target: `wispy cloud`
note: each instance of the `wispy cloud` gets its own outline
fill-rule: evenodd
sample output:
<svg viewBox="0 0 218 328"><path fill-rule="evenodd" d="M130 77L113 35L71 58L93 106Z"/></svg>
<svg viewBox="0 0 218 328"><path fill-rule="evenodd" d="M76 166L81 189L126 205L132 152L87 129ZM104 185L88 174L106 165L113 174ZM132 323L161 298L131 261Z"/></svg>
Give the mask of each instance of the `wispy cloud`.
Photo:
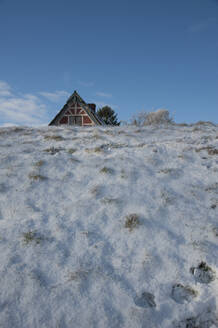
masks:
<svg viewBox="0 0 218 328"><path fill-rule="evenodd" d="M40 92L39 94L47 99L52 102L57 102L63 99L63 98L67 98L71 95L67 92L62 90L58 91L52 92Z"/></svg>
<svg viewBox="0 0 218 328"><path fill-rule="evenodd" d="M7 97L12 95L11 90L11 88L8 83L4 81L0 81L0 98L1 96L3 97Z"/></svg>
<svg viewBox="0 0 218 328"><path fill-rule="evenodd" d="M12 123L8 122L10 123L7 122L6 123L2 123L0 126L1 127L10 127L15 126L17 125Z"/></svg>
<svg viewBox="0 0 218 328"><path fill-rule="evenodd" d="M40 101L24 97L22 98L11 97L6 99L0 99L0 111L1 119L11 124L34 125L43 124L46 118L46 106L40 103Z"/></svg>
<svg viewBox="0 0 218 328"><path fill-rule="evenodd" d="M189 31L193 33L201 32L210 28L214 26L218 21L218 20L212 17L211 17L207 19L206 19L192 25L188 28Z"/></svg>
<svg viewBox="0 0 218 328"><path fill-rule="evenodd" d="M2 126L17 125L41 125L47 121L47 110L46 105L42 102L40 98L32 94L16 95L15 92L12 92L12 89L6 82L2 81L0 83L0 118Z"/></svg>
<svg viewBox="0 0 218 328"><path fill-rule="evenodd" d="M112 94L101 92L96 92L96 95L100 97L111 98L112 96Z"/></svg>
<svg viewBox="0 0 218 328"><path fill-rule="evenodd" d="M94 82L90 81L91 82L79 81L77 82L82 86L86 87L90 87L94 86Z"/></svg>

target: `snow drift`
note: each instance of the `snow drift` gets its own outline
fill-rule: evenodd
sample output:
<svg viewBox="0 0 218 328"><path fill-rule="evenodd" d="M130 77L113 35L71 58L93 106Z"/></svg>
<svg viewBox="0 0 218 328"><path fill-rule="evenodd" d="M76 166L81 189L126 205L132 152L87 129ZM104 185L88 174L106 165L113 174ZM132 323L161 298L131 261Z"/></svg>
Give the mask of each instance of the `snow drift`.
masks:
<svg viewBox="0 0 218 328"><path fill-rule="evenodd" d="M10 328L42 327L46 328L91 327L147 327L151 328L218 327L216 305L218 294L218 220L218 127L206 124L196 126L129 127L69 128L23 128L13 127L0 129L0 290L0 326Z"/></svg>

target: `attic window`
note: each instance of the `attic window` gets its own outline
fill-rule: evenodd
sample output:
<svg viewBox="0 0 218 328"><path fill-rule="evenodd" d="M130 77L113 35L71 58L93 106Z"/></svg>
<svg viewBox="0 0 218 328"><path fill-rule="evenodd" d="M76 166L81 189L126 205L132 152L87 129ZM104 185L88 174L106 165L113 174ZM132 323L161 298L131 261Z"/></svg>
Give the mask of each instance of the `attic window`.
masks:
<svg viewBox="0 0 218 328"><path fill-rule="evenodd" d="M82 117L80 116L69 116L69 125L77 125L81 126L82 124Z"/></svg>

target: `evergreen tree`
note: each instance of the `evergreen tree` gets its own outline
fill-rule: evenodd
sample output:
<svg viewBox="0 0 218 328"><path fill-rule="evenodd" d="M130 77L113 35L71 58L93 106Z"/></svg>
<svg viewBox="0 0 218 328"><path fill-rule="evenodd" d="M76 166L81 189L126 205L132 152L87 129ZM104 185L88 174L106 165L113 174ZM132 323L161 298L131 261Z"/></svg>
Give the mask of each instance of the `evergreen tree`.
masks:
<svg viewBox="0 0 218 328"><path fill-rule="evenodd" d="M117 114L115 114L115 112L112 108L108 106L104 106L104 107L98 109L97 114L105 123L105 124L110 125L120 125L120 121L119 123L117 119Z"/></svg>

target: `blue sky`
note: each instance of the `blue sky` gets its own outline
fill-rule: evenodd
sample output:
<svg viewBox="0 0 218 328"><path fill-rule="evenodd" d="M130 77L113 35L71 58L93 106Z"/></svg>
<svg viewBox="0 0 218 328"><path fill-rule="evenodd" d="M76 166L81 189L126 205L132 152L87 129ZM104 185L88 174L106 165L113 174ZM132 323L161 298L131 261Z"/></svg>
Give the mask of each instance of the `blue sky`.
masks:
<svg viewBox="0 0 218 328"><path fill-rule="evenodd" d="M151 111L166 107L173 116L176 122L195 122L199 120L209 120L218 123L218 0L115 0L81 0L77 1L69 0L0 0L0 125L14 124L25 125L46 124L54 117L64 104L71 93L76 89L86 102L95 102L98 107L108 104L117 112L120 120L129 120L133 114L143 110Z"/></svg>

